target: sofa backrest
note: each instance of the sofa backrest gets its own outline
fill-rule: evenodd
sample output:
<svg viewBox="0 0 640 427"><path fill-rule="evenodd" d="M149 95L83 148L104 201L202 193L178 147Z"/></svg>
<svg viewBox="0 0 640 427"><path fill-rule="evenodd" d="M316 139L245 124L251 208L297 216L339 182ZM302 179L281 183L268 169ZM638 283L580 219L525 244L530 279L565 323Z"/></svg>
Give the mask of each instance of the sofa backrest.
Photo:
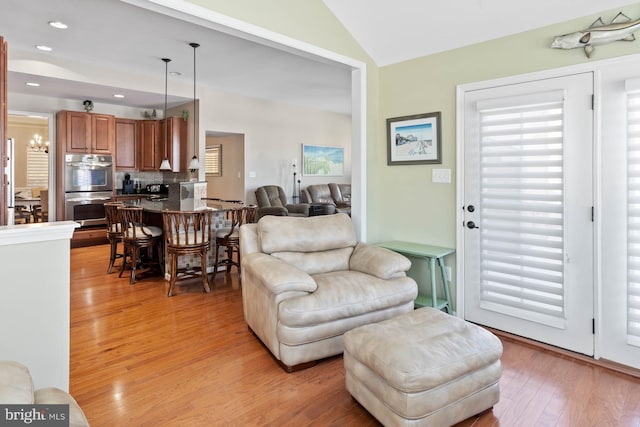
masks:
<svg viewBox="0 0 640 427"><path fill-rule="evenodd" d="M274 256L294 265L307 273L312 274L349 269L349 260L357 241L353 225L350 216L343 214L337 214L304 218L298 217L288 217L266 216L260 219L257 225L257 235L260 251Z"/></svg>
<svg viewBox="0 0 640 427"><path fill-rule="evenodd" d="M334 203L329 186L328 184L315 184L313 185L309 185L306 189L313 203Z"/></svg>
<svg viewBox="0 0 640 427"><path fill-rule="evenodd" d="M350 204L351 198L351 184L346 184L328 183L331 192L331 196L336 204Z"/></svg>

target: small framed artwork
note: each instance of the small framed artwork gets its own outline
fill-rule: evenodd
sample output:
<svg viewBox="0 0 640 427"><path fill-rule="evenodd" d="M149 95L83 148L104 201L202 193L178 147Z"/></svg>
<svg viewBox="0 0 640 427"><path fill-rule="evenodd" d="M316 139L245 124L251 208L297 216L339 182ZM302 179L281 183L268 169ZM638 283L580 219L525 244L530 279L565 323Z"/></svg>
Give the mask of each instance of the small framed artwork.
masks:
<svg viewBox="0 0 640 427"><path fill-rule="evenodd" d="M340 176L344 175L344 147L303 145L302 150L303 169L302 171L304 176Z"/></svg>
<svg viewBox="0 0 640 427"><path fill-rule="evenodd" d="M428 113L387 119L388 159L387 165L442 164L441 153L441 147L440 112Z"/></svg>

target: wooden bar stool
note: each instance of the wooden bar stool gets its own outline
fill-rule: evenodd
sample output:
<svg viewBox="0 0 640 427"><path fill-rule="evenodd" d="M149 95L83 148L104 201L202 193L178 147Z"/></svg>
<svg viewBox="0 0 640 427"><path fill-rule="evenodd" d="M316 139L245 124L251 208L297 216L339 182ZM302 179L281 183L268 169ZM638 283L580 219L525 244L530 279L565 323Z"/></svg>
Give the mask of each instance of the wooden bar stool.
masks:
<svg viewBox="0 0 640 427"><path fill-rule="evenodd" d="M111 273L116 259L123 258L124 254L116 252L118 243L122 241L122 237L120 213L118 209L124 205L122 202L104 202L105 215L107 223L107 238L110 243L110 260L107 272L107 275Z"/></svg>
<svg viewBox="0 0 640 427"><path fill-rule="evenodd" d="M231 209L227 213L227 219L230 223L230 227L221 229L216 232L215 245L215 262L212 281L215 277L219 266L226 265L226 274L229 274L232 266L236 266L240 277L240 262L241 264L239 245L239 227L246 223L255 223L257 214L257 206L252 205ZM220 247L225 247L226 257L221 260L219 255ZM233 260L234 252L237 257L237 261Z"/></svg>
<svg viewBox="0 0 640 427"><path fill-rule="evenodd" d="M176 282L201 276L204 292L210 293L207 274L207 255L210 245L210 230L213 220L214 210L207 209L195 211L163 211L163 228L165 240L165 249L170 263L170 283L167 296L171 298ZM192 266L187 262L186 267L178 268L178 256L198 255L200 259L200 267Z"/></svg>
<svg viewBox="0 0 640 427"><path fill-rule="evenodd" d="M161 264L162 258L162 229L155 226L144 225L142 216L144 210L140 207L129 207L125 205L118 208L121 220L122 239L124 248L124 254L122 266L119 276L121 277L124 271L127 266L131 267L130 284L134 284L137 273L149 272L157 269L162 275L163 269ZM144 250L146 256L143 263L141 257L141 250ZM143 269L137 272L139 264Z"/></svg>

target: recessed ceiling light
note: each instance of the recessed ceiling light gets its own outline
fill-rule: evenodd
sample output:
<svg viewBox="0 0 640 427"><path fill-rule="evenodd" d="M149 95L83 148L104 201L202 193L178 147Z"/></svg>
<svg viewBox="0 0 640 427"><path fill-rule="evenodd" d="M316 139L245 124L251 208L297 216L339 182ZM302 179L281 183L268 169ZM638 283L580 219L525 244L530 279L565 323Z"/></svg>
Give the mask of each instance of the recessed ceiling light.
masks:
<svg viewBox="0 0 640 427"><path fill-rule="evenodd" d="M36 48L43 51L52 51L53 49L51 47L44 45L37 45Z"/></svg>
<svg viewBox="0 0 640 427"><path fill-rule="evenodd" d="M59 21L49 21L48 24L53 27L59 29L67 29L68 27L67 25Z"/></svg>
<svg viewBox="0 0 640 427"><path fill-rule="evenodd" d="M33 82L27 82L26 85L32 87L39 87L40 85L39 83Z"/></svg>
<svg viewBox="0 0 640 427"><path fill-rule="evenodd" d="M182 73L175 71L173 71L168 73L171 75L174 76L180 76L181 74Z"/></svg>
<svg viewBox="0 0 640 427"><path fill-rule="evenodd" d="M113 97L116 98L125 98L125 95L121 94L114 94Z"/></svg>

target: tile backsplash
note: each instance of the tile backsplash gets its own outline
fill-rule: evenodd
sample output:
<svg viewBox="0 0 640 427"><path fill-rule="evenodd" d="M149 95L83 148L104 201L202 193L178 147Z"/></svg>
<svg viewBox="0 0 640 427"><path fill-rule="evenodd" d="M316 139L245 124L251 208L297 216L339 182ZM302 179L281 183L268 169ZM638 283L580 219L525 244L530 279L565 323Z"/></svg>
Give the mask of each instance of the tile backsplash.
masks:
<svg viewBox="0 0 640 427"><path fill-rule="evenodd" d="M140 179L143 190L149 184L167 184L175 182L185 182L191 180L191 174L188 172L181 172L177 173L171 172L147 172L125 171L116 171L116 179L115 186L117 190L122 190L122 182L126 173L130 174L131 179Z"/></svg>

